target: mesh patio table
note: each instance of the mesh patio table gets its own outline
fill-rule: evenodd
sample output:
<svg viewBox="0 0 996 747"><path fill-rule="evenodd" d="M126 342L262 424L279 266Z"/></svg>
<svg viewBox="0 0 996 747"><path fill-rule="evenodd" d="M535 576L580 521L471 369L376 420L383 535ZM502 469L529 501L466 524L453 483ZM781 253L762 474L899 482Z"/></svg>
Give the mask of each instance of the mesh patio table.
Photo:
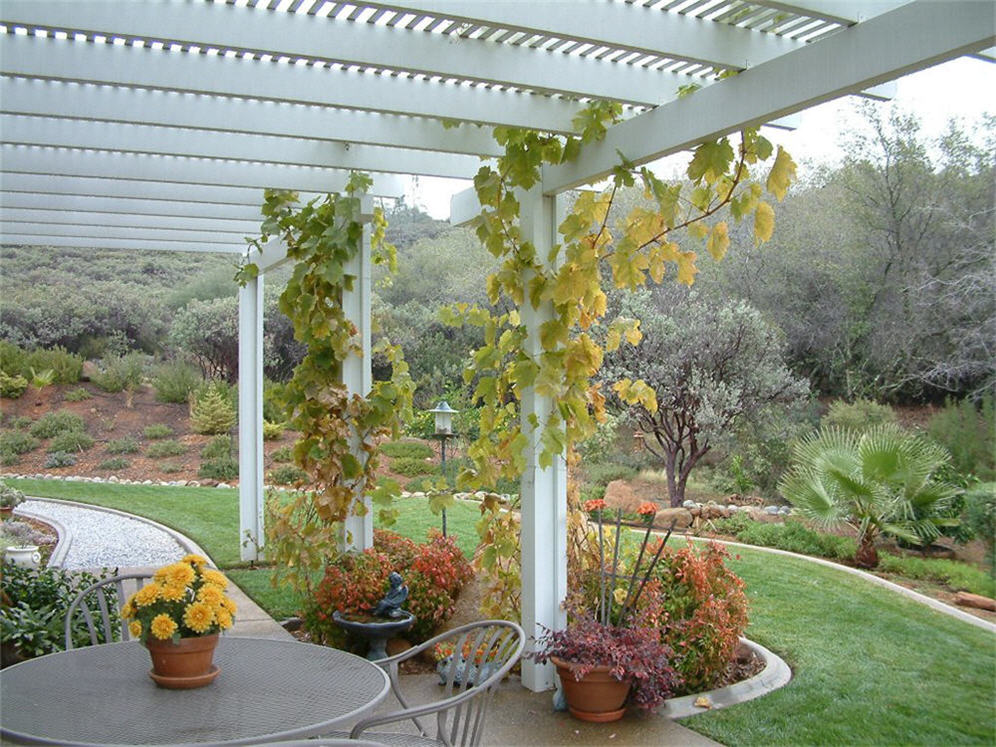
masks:
<svg viewBox="0 0 996 747"><path fill-rule="evenodd" d="M28 743L88 744L251 744L319 735L346 724L374 707L386 694L390 684L385 672L369 661L337 649L291 641L249 638L221 637L213 659L221 671L217 679L206 687L189 690L159 689L148 675L151 665L147 650L135 641L74 649L23 662L0 672L0 731L6 739Z"/></svg>

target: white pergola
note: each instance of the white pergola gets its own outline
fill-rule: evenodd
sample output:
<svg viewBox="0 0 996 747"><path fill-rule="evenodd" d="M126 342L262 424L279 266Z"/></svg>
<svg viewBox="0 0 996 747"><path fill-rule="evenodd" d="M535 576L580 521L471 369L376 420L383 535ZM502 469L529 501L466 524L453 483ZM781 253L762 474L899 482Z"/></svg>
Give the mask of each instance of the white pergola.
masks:
<svg viewBox="0 0 996 747"><path fill-rule="evenodd" d="M888 95L888 80L964 54L992 58L996 7L991 0L360 0L0 0L0 240L1 244L246 253L245 237L257 234L263 188L291 188L310 194L340 190L351 169L371 172L374 197L403 194L401 174L471 178L483 159L498 154L489 126L502 125L569 133L573 116L592 98L622 102L626 118L569 164L544 168L542 183L521 196L523 233L541 250L554 244L565 191L607 176L621 155L639 165L746 126L769 123L843 94ZM566 476L563 460L540 469L532 440L522 481L522 614L526 634L562 626L566 576ZM240 497L243 558L252 559L262 538L262 274L240 294ZM353 268L362 281L343 301L370 349L369 250ZM365 395L371 383L369 355L351 360L343 383ZM522 682L535 691L553 686L552 669L525 662ZM472 190L453 198L452 221L463 223L479 211ZM544 419L552 403L525 390L522 415ZM372 544L370 515L348 526L356 546ZM264 272L286 259L282 247L273 242L258 263ZM534 332L550 311L524 308L523 323ZM703 88L679 101L676 91L691 82ZM741 74L719 80L717 74L728 69Z"/></svg>

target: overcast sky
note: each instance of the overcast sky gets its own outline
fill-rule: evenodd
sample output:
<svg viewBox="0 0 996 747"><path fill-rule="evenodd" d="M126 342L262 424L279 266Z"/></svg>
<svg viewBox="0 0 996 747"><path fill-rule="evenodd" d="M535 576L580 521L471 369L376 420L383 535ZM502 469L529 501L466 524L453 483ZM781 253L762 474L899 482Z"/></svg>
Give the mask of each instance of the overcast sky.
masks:
<svg viewBox="0 0 996 747"><path fill-rule="evenodd" d="M960 119L969 127L980 121L982 113L996 114L996 64L970 58L962 58L898 79L896 96L890 104L918 115L921 120L923 132L929 136L941 135L952 117ZM769 140L784 146L804 170L808 164L837 163L843 155L841 148L842 135L861 124L856 105L862 100L855 97L844 97L799 113L798 129L791 131L768 129L765 133ZM468 181L423 177L413 182L407 199L439 219L449 218L449 200L451 195L470 186Z"/></svg>

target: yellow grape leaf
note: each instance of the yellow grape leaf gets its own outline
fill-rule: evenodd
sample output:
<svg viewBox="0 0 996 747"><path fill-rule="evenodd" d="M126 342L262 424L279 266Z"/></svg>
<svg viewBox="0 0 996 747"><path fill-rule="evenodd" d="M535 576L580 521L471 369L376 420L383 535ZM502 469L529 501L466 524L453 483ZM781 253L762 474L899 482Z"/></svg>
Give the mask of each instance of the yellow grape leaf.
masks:
<svg viewBox="0 0 996 747"><path fill-rule="evenodd" d="M574 303L586 293L590 279L580 266L574 263L564 264L559 271L554 284L552 298L554 303L559 304Z"/></svg>
<svg viewBox="0 0 996 747"><path fill-rule="evenodd" d="M774 226L774 212L772 207L768 203L761 201L755 212L754 232L756 245L768 241L773 234Z"/></svg>
<svg viewBox="0 0 996 747"><path fill-rule="evenodd" d="M642 208L635 208L627 218L627 236L636 246L641 247L647 244L664 232L665 228L664 219L657 211L653 211Z"/></svg>
<svg viewBox="0 0 996 747"><path fill-rule="evenodd" d="M658 410L658 405L655 393L651 387L642 380L632 381L626 378L614 383L613 388L624 402L635 405L640 405L650 412L654 413Z"/></svg>
<svg viewBox="0 0 996 747"><path fill-rule="evenodd" d="M708 227L699 220L688 225L687 229L690 235L697 239L702 240L708 235Z"/></svg>
<svg viewBox="0 0 996 747"><path fill-rule="evenodd" d="M690 286L694 283L695 276L699 271L695 265L695 261L697 257L696 252L679 252L677 261L678 267L677 281Z"/></svg>
<svg viewBox="0 0 996 747"><path fill-rule="evenodd" d="M723 259L729 246L730 242L728 234L728 225L724 220L714 225L708 239L707 248L710 253L715 260L719 261Z"/></svg>
<svg viewBox="0 0 996 747"><path fill-rule="evenodd" d="M787 152L779 145L775 161L769 173L766 185L767 190L775 196L779 202L783 200L789 186L796 176L796 164Z"/></svg>

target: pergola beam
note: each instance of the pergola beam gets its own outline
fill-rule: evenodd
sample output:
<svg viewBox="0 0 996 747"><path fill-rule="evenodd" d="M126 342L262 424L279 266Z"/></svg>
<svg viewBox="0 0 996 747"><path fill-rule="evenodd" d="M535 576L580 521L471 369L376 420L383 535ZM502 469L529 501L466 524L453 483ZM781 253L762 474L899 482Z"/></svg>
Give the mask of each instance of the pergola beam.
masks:
<svg viewBox="0 0 996 747"><path fill-rule="evenodd" d="M15 234L57 237L86 237L102 239L127 239L162 241L189 242L217 245L229 245L236 249L245 249L245 234L195 229L167 229L147 227L143 228L83 224L35 223L27 221L3 220L4 230Z"/></svg>
<svg viewBox="0 0 996 747"><path fill-rule="evenodd" d="M0 208L88 214L98 216L102 214L125 215L140 218L176 217L186 220L215 219L222 221L238 221L258 226L262 219L259 206L212 203L184 202L138 198L93 196L88 194L44 194L20 192L0 192Z"/></svg>
<svg viewBox="0 0 996 747"><path fill-rule="evenodd" d="M222 234L219 238L237 236L256 235L261 219L251 220L232 220L212 217L168 216L158 216L112 213L94 213L83 211L62 210L54 208L15 208L0 203L0 222L6 224L29 223L52 225L101 226L121 228L147 228L179 231L190 230Z"/></svg>
<svg viewBox="0 0 996 747"><path fill-rule="evenodd" d="M169 251L222 253L236 256L244 252L244 247L218 242L193 242L152 239L119 239L76 236L56 236L44 234L24 234L13 231L4 226L0 234L0 245L19 246L39 246L81 248L117 249L129 251Z"/></svg>
<svg viewBox="0 0 996 747"><path fill-rule="evenodd" d="M614 126L602 141L588 146L577 161L544 169L543 183L546 194L554 194L605 178L619 162L620 154L636 164L646 163L742 128L763 123L858 90L865 89L919 69L991 46L994 40L992 5L971 0L953 0L947 4L917 0L791 53Z"/></svg>

